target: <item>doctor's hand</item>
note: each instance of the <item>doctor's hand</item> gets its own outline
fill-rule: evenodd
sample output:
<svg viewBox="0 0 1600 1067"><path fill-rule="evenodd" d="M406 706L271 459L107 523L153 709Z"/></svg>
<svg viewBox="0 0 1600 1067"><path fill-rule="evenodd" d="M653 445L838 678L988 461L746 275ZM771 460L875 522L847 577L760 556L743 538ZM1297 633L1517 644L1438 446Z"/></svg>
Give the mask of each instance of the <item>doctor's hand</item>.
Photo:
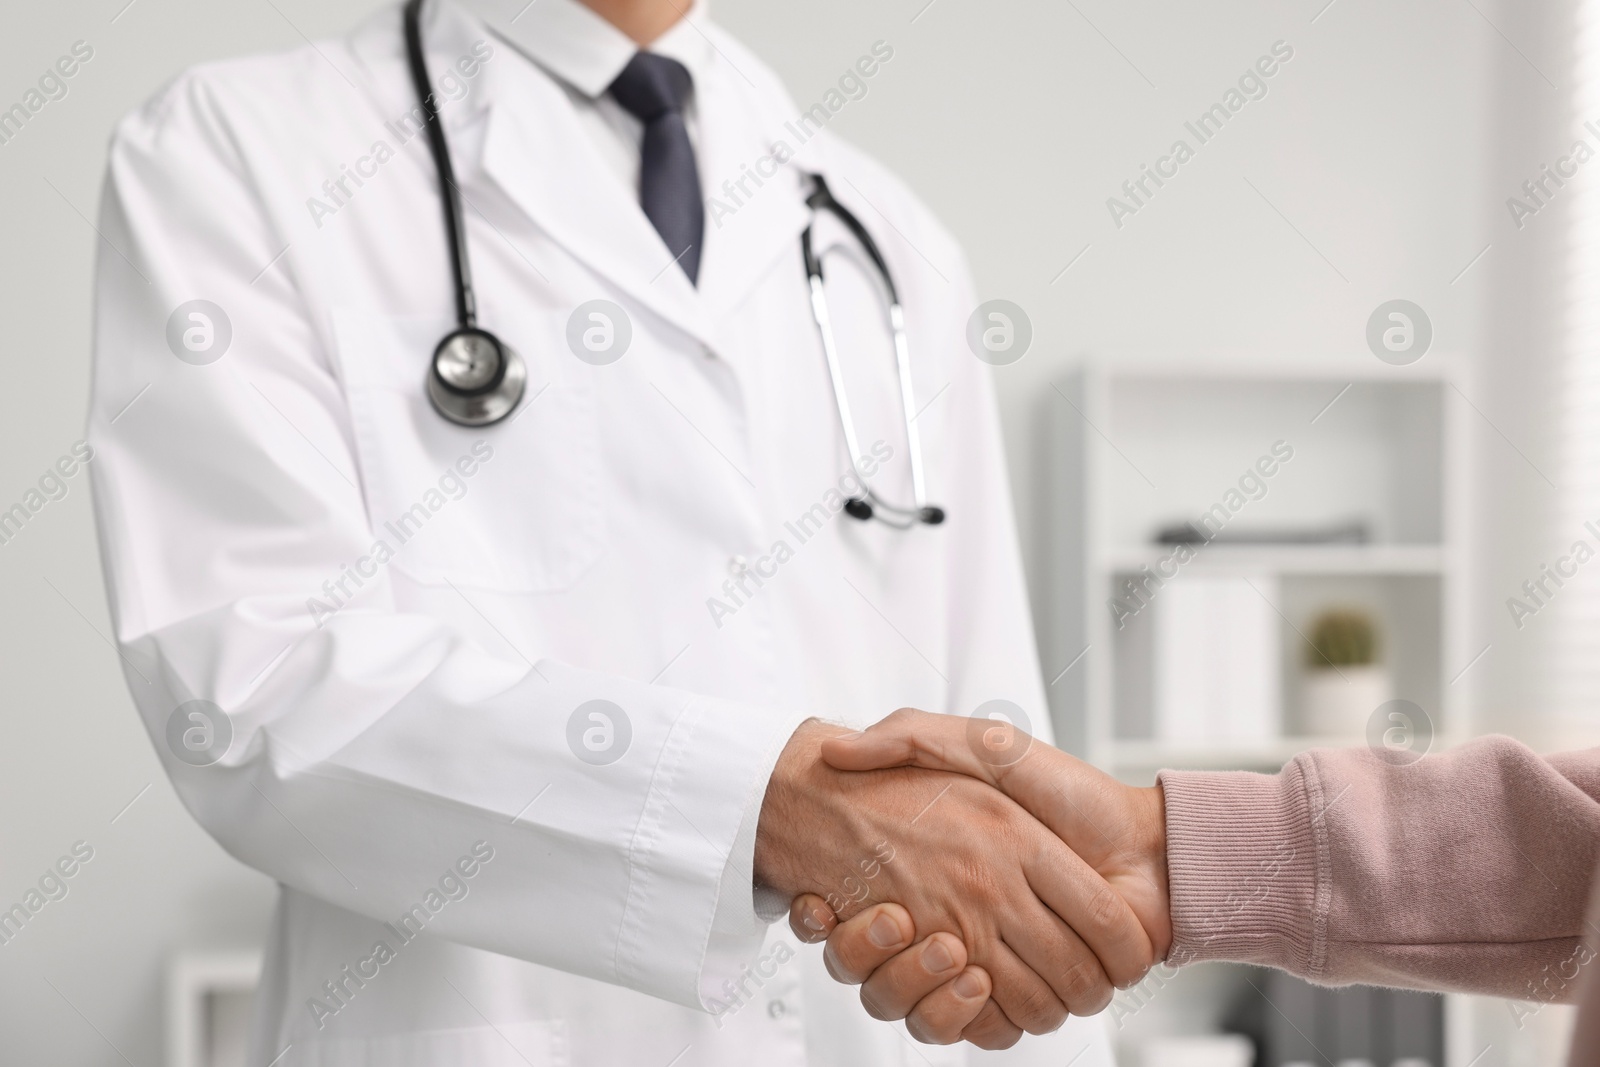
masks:
<svg viewBox="0 0 1600 1067"><path fill-rule="evenodd" d="M822 747L824 759L837 769L866 770L909 766L965 774L1003 791L1034 814L1112 885L1141 921L1158 959L1165 956L1172 940L1167 894L1164 809L1159 787L1143 789L1128 786L998 720L974 733L971 719L902 710L862 734L827 740ZM807 942L828 938L828 959L848 961L848 978L864 983L862 997L893 1018L906 1018L909 1031L920 1040L943 1044L964 1037L994 1009L977 994L986 976L970 965L959 973L928 966L928 955L943 963L943 957L924 946L941 935L919 925L925 939L900 952L883 948L870 929L889 906L839 922L827 900L809 893L793 900L790 926Z"/></svg>
<svg viewBox="0 0 1600 1067"><path fill-rule="evenodd" d="M1091 1014L1105 1008L1116 987L1137 981L1154 961L1155 950L1141 920L1111 885L1019 805L973 775L910 765L911 759L879 760L897 766L871 767L878 750L861 750L850 768L852 748L836 748L831 762L822 755L845 730L812 719L797 730L777 762L761 808L755 852L755 875L760 882L793 898L810 893L825 914L846 919L872 908L861 932L875 952L861 959L834 948L826 956L836 978L861 981L887 951L908 948L917 936L945 932L913 948L902 967L925 966L970 993L962 973L990 986L961 1035L984 1047L1007 1047L1024 1032L1041 1033L1056 1029L1068 1014ZM874 1004L869 987L862 1001L879 1018L903 1017L894 1004ZM899 908L873 908L890 901Z"/></svg>

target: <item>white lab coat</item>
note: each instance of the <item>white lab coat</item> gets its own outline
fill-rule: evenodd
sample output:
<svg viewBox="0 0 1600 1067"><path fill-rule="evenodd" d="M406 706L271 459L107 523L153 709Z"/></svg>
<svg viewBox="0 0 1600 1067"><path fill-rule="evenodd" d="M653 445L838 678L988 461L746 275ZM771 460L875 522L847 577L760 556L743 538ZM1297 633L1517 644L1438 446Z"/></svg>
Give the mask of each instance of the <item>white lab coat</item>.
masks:
<svg viewBox="0 0 1600 1067"><path fill-rule="evenodd" d="M422 385L432 346L453 325L452 291L433 167L420 134L402 143L399 119L413 108L396 7L383 11L347 39L189 71L118 126L102 211L92 414L96 507L113 614L131 691L183 802L227 850L283 884L263 977L251 1065L452 1064L825 1065L966 1062L967 1050L913 1047L899 1028L872 1021L782 924L768 928L750 886L755 820L772 762L797 723L813 714L865 724L904 704L965 714L995 697L1014 701L1048 732L990 384L963 337L975 299L957 246L884 170L826 133L795 144L796 109L763 64L708 22L720 60L698 90L702 180L712 190L786 141L798 157L709 223L698 290L688 283L622 183L602 165L557 85L445 1L430 6L425 32L434 77L455 66L466 93L444 108L467 220L482 319L528 361L528 400L516 420L476 431L445 424L429 407ZM847 467L801 266L802 168L819 171L875 232L905 297L932 499L950 509L946 525L901 532L836 513ZM905 451L883 310L869 275L838 255L829 282L863 436L892 453L878 484L905 496ZM606 366L579 360L566 340L573 308L598 298L623 307L633 335L624 357ZM1014 1062L1108 1063L1101 1023L1080 1021L1011 1052ZM212 701L222 715L204 731L190 701ZM594 699L612 702L608 720L574 712Z"/></svg>

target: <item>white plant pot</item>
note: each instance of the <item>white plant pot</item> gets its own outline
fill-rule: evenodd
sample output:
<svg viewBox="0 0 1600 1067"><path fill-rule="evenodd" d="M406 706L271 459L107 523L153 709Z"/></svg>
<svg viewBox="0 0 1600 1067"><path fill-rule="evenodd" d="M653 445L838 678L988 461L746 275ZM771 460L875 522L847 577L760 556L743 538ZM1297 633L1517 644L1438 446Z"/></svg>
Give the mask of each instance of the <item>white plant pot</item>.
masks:
<svg viewBox="0 0 1600 1067"><path fill-rule="evenodd" d="M1379 707L1393 697L1392 682L1388 671L1381 664L1335 668L1308 669L1301 678L1300 727L1305 736L1354 739L1364 735L1370 718Z"/></svg>

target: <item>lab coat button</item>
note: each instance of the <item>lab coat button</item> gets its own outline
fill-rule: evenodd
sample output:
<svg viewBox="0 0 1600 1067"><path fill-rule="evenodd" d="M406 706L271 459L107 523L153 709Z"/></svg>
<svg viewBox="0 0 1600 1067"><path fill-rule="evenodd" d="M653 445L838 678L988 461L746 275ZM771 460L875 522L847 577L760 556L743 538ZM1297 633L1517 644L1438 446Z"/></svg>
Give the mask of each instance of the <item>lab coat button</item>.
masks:
<svg viewBox="0 0 1600 1067"><path fill-rule="evenodd" d="M744 555L736 554L729 558L727 566L730 574L737 576L741 575L749 569L749 561Z"/></svg>
<svg viewBox="0 0 1600 1067"><path fill-rule="evenodd" d="M786 1012L786 1007L783 1001L779 1000L775 1000L768 1003L768 1014L773 1019L780 1019Z"/></svg>

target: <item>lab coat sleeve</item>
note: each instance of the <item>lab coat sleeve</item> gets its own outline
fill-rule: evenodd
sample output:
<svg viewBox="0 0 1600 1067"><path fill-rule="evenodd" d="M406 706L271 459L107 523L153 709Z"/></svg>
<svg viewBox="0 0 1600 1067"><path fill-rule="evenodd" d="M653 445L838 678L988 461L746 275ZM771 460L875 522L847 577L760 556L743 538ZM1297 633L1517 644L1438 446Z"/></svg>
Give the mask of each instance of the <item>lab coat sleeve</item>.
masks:
<svg viewBox="0 0 1600 1067"><path fill-rule="evenodd" d="M214 85L188 75L117 130L103 196L90 421L96 513L117 641L137 706L183 803L229 853L281 882L377 920L396 922L421 901L428 933L699 1007L758 950L764 930L751 901L752 812L798 716L542 660L530 664L484 645L439 618L394 609L383 567L365 583L361 603L314 620L307 599L373 548L344 400L274 212L305 209L285 182L241 166ZM584 761L569 740L569 717L591 699L620 707L631 735L624 756L604 766ZM469 896L444 906L440 877L475 852ZM204 321L187 317L197 299L217 341L226 320L232 340L214 362L184 344L205 345Z"/></svg>

